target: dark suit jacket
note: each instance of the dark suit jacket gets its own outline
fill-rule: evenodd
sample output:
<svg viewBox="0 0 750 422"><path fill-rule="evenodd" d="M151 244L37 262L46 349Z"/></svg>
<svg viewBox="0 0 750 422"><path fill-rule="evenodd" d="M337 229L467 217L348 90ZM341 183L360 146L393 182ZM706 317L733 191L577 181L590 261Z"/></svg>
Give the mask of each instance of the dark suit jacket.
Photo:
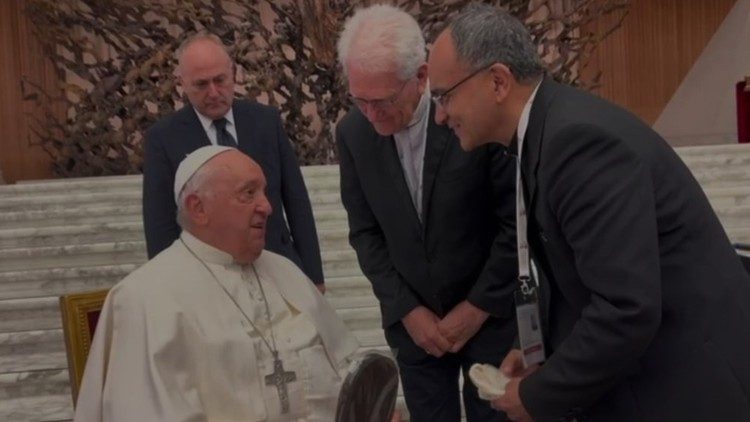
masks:
<svg viewBox="0 0 750 422"><path fill-rule="evenodd" d="M233 106L234 119L238 138L238 149L250 156L262 167L267 181L266 193L273 208L273 214L268 218L265 249L281 254L294 262L315 282L323 282L322 267L317 235L309 197L294 153L283 129L279 114L274 108L249 101L235 100ZM187 154L201 147L210 145L210 141L193 107L187 106L160 120L151 127L146 135L143 190L143 219L149 259L165 249L179 237L180 229L176 221L176 205L173 192L174 178L178 165Z"/></svg>
<svg viewBox="0 0 750 422"><path fill-rule="evenodd" d="M417 305L423 305L442 317L464 299L497 317L512 318L512 305L508 299L508 292L513 289L517 272L515 252L514 197L514 160L498 148L485 147L470 153L463 152L449 129L434 124L434 107L431 105L423 171L423 224L419 219L406 184L393 137L380 136L358 109L351 110L336 127L340 163L342 200L348 214L351 244L356 251L361 268L370 281L381 306L383 327L388 327L396 323Z"/></svg>
<svg viewBox="0 0 750 422"><path fill-rule="evenodd" d="M531 248L543 274L542 290L548 361L520 384L521 400L536 421L552 420L567 415L577 415L579 420L625 421L728 420L750 420L750 281L698 183L667 143L633 115L596 97L544 79L533 103L524 145L522 169L529 203L529 237Z"/></svg>

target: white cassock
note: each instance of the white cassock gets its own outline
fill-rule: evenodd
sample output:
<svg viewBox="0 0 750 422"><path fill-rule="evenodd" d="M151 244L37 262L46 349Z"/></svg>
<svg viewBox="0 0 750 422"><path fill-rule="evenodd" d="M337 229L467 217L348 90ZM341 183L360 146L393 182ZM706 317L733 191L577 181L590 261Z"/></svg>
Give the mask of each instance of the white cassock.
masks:
<svg viewBox="0 0 750 422"><path fill-rule="evenodd" d="M307 277L290 260L265 250L253 265L241 266L234 264L231 256L202 242L183 230L180 240L120 282L110 291L100 317L84 373L74 421L332 421L340 384L350 356L356 352L358 343ZM278 350L285 371L294 373L295 380L287 383L288 411L282 414L279 387L265 377L275 371L271 348ZM272 330L268 330L267 300Z"/></svg>

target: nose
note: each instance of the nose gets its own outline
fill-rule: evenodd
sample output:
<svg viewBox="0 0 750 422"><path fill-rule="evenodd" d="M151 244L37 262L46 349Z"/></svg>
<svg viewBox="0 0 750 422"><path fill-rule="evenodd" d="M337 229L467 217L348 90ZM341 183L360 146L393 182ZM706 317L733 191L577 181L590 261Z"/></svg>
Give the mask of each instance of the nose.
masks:
<svg viewBox="0 0 750 422"><path fill-rule="evenodd" d="M448 119L448 115L444 108L440 103L441 102L435 102L436 111L435 112L435 120L438 125L442 125L446 124Z"/></svg>
<svg viewBox="0 0 750 422"><path fill-rule="evenodd" d="M363 108L363 112L368 120L372 122L376 120L379 114L380 110L380 109L368 103L366 103Z"/></svg>
<svg viewBox="0 0 750 422"><path fill-rule="evenodd" d="M219 95L219 91L218 86L213 82L209 82L207 90L207 94L211 97L215 97Z"/></svg>
<svg viewBox="0 0 750 422"><path fill-rule="evenodd" d="M259 200L258 205L256 209L257 212L262 214L266 216L268 216L272 214L273 210L272 206L265 193L263 193L261 198Z"/></svg>

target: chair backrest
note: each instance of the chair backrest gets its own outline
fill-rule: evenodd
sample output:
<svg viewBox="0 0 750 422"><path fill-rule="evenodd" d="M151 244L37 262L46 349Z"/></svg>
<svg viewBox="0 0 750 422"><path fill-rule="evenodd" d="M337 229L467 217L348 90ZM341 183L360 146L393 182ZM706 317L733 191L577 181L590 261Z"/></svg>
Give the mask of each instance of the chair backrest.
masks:
<svg viewBox="0 0 750 422"><path fill-rule="evenodd" d="M63 327L63 334L65 339L72 397L74 406L76 405L77 397L92 339L108 290L100 290L89 292L68 294L60 297L60 303Z"/></svg>

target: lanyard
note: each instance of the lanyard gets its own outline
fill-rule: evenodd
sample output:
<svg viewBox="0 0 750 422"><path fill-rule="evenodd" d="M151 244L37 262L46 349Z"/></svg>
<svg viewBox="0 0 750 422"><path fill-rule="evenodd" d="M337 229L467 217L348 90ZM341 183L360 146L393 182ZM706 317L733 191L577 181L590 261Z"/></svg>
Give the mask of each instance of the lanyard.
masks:
<svg viewBox="0 0 750 422"><path fill-rule="evenodd" d="M527 233L527 214L525 201L523 193L523 185L522 181L521 168L523 146L524 138L518 138L517 147L518 147L516 173L516 206L517 250L519 277L518 278L521 292L525 295L531 294L535 289L535 283L531 281L530 272L530 254Z"/></svg>

